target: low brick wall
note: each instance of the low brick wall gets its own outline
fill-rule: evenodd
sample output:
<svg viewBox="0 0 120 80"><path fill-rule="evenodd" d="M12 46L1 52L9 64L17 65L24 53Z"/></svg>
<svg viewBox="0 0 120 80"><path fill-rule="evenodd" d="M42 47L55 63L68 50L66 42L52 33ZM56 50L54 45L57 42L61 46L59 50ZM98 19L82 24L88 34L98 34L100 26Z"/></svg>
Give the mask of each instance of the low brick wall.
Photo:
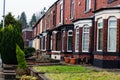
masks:
<svg viewBox="0 0 120 80"><path fill-rule="evenodd" d="M51 80L49 79L45 76L43 72L38 72L34 69L30 67L29 66L30 74L31 76L38 77L38 80Z"/></svg>

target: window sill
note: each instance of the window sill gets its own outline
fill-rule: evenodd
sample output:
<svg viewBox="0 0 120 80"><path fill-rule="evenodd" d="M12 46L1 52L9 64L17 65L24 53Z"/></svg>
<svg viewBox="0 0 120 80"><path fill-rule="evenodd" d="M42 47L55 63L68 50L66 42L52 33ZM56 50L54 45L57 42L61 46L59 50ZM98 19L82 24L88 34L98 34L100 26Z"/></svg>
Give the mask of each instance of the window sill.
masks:
<svg viewBox="0 0 120 80"><path fill-rule="evenodd" d="M71 17L69 20L73 21L74 19L74 17Z"/></svg>
<svg viewBox="0 0 120 80"><path fill-rule="evenodd" d="M84 12L85 14L91 11L91 9L87 10Z"/></svg>
<svg viewBox="0 0 120 80"><path fill-rule="evenodd" d="M72 52L72 50L67 50L67 52Z"/></svg>
<svg viewBox="0 0 120 80"><path fill-rule="evenodd" d="M61 51L51 51L54 53L61 53Z"/></svg>

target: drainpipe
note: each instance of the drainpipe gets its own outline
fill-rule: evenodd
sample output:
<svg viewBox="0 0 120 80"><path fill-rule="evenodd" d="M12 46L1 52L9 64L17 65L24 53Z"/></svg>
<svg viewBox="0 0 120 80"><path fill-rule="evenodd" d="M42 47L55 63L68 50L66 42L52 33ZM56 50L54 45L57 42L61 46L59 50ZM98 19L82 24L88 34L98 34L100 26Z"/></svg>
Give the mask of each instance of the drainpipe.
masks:
<svg viewBox="0 0 120 80"><path fill-rule="evenodd" d="M98 0L94 0L94 11L96 11L96 4L97 6L96 1Z"/></svg>
<svg viewBox="0 0 120 80"><path fill-rule="evenodd" d="M94 45L94 33L95 21L95 12L93 15L92 25L93 23L92 30L92 41L93 39L92 44ZM94 57L94 46L92 47L92 51L91 60L92 58L91 62L93 65ZM96 11L96 1L98 0L94 0L94 11Z"/></svg>

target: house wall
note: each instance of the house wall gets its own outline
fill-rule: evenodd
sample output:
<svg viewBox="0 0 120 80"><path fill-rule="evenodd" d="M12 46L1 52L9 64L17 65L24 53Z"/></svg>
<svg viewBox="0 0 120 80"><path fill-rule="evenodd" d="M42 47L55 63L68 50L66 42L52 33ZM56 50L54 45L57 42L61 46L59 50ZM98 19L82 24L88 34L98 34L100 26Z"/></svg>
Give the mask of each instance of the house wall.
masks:
<svg viewBox="0 0 120 80"><path fill-rule="evenodd" d="M119 6L120 6L120 0L107 0L107 1L105 0L97 0L96 3L96 8L97 10L102 8L106 8L116 6L114 7ZM114 1L112 3L108 3L108 1L112 1Z"/></svg>
<svg viewBox="0 0 120 80"><path fill-rule="evenodd" d="M73 57L77 59L81 59L81 61L87 62L91 61L95 66L102 67L107 67L111 64L110 68L114 67L118 67L118 63L120 63L120 57L118 56L120 52L120 34L120 12L119 8L115 9L116 7L120 7L120 0L91 0L90 9L88 10L86 10L86 1L88 0L74 0L74 14L73 18L70 18L71 12L71 0L63 0L63 21L64 22L60 23L60 6L62 2L62 0L58 0L57 2L52 5L46 13L44 17L42 17L42 19L41 24L38 24L36 29L35 27L34 30L34 38L37 34L35 33L40 32L42 35L46 36L46 50L43 51L43 53L51 55L51 58L61 59L62 57L63 61L65 56ZM115 16L117 19L117 40L116 38L117 45L116 52L109 52L107 51L108 35L108 20L110 16ZM103 39L102 37L103 43L103 47L101 52L97 51L97 41L98 33L97 35L98 29L97 31L98 25L97 23L99 18L102 18L103 20ZM85 26L89 27L89 34L88 39L89 37L88 46L88 51L84 51L83 48L83 43L84 45L83 38L83 31ZM70 30L74 31L72 33L73 38L72 43L72 49L70 52L67 50L68 46L68 31ZM76 49L76 29L79 28L79 46L78 51L74 50ZM60 33L60 38L61 36L60 43L60 49L61 50L57 51L57 33ZM55 24L52 23L54 23L53 18L54 18L53 16L55 13ZM51 50L51 40L53 41L52 43L53 47ZM63 32L65 32L64 39L62 38L63 36ZM114 1L110 3L107 2L110 1ZM37 29L41 29L43 31L41 31ZM61 43L65 42L64 43L64 44ZM36 43L37 39L35 42ZM94 58L94 62L93 60ZM47 35L44 35L45 34ZM65 50L62 50L63 49Z"/></svg>

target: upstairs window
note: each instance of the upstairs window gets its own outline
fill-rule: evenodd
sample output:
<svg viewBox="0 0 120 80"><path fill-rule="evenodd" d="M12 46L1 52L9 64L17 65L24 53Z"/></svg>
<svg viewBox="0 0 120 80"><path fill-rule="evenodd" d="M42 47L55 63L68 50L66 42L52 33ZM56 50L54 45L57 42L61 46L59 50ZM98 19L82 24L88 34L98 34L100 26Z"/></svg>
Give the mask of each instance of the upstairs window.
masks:
<svg viewBox="0 0 120 80"><path fill-rule="evenodd" d="M90 11L91 7L91 0L86 0L86 10L85 8L86 12Z"/></svg>
<svg viewBox="0 0 120 80"><path fill-rule="evenodd" d="M63 0L62 0L60 4L60 22L62 25L63 21Z"/></svg>
<svg viewBox="0 0 120 80"><path fill-rule="evenodd" d="M116 38L117 34L117 19L114 17L110 17L108 21L108 51L113 52L117 51L116 50L116 40L117 36Z"/></svg>
<svg viewBox="0 0 120 80"><path fill-rule="evenodd" d="M73 19L74 17L74 0L71 0L71 11L70 18Z"/></svg>
<svg viewBox="0 0 120 80"><path fill-rule="evenodd" d="M56 14L54 10L53 13L53 24L55 28L56 22Z"/></svg>

